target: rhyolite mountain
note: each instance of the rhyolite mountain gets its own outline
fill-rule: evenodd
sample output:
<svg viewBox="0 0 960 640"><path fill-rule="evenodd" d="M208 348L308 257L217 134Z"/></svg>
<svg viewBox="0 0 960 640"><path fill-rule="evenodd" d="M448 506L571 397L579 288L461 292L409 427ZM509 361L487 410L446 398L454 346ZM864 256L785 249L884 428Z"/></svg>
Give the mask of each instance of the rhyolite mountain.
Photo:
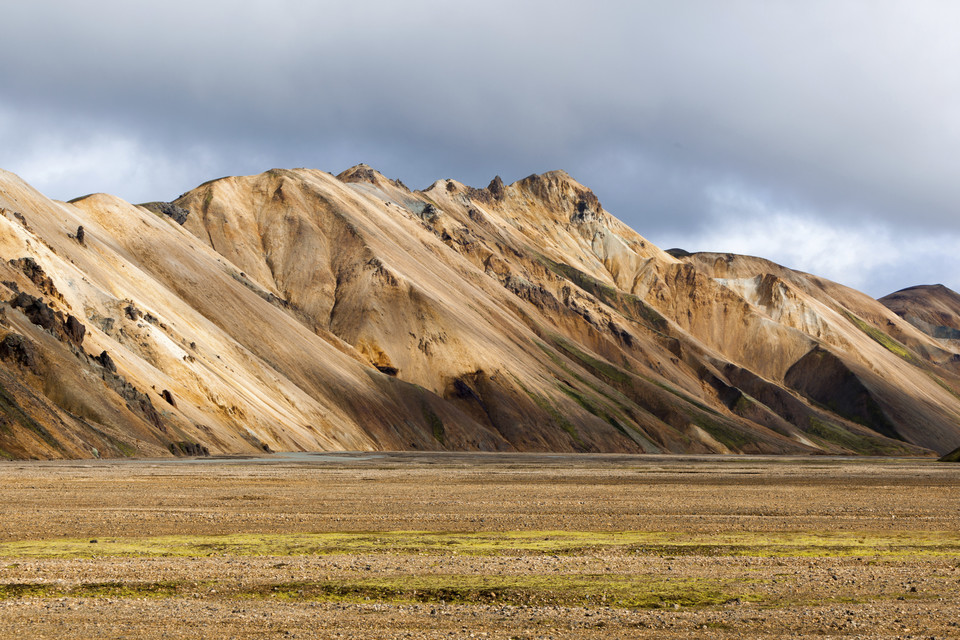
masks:
<svg viewBox="0 0 960 640"><path fill-rule="evenodd" d="M534 175L507 186L498 178L481 190L448 179L416 192L362 164L335 176L318 170L281 170L208 182L172 201L136 205L99 193L65 203L49 200L11 173L0 173L0 456L8 458L152 456L291 450L454 450L926 455L944 454L960 445L960 310L951 291L924 290L883 303L839 284L757 258L728 254L663 252L604 210L595 194L561 171Z"/></svg>
<svg viewBox="0 0 960 640"><path fill-rule="evenodd" d="M954 351L960 350L960 295L940 284L909 287L883 297L879 301L898 315L928 335L940 340L957 341L948 343Z"/></svg>

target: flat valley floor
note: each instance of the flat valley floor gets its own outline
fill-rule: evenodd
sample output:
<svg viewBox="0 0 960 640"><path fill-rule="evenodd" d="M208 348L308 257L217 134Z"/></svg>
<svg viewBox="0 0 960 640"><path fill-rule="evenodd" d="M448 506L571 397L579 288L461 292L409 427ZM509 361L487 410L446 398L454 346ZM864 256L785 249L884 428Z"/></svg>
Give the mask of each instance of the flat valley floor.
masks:
<svg viewBox="0 0 960 640"><path fill-rule="evenodd" d="M263 458L156 461L0 462L0 638L654 638L960 638L960 465L913 459L390 453L386 454L280 454Z"/></svg>

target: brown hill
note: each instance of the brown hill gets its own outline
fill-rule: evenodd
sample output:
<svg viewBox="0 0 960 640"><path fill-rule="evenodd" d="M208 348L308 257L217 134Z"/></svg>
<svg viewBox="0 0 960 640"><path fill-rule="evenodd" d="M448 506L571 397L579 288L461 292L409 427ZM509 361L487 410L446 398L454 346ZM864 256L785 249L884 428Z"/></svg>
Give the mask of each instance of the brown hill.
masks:
<svg viewBox="0 0 960 640"><path fill-rule="evenodd" d="M943 285L921 285L907 288L888 295L878 300L895 313L928 335L941 340L960 340L960 295Z"/></svg>
<svg viewBox="0 0 960 640"><path fill-rule="evenodd" d="M67 203L50 201L11 174L0 172L0 299L0 456L61 457L182 454L292 449L449 449L587 451L928 454L949 452L960 440L960 385L951 350L862 293L758 259L713 253L671 257L604 211L594 193L562 172L535 175L507 186L497 178L484 190L445 180L417 193L361 164L338 175L302 169L211 181L171 202L136 206L102 193Z"/></svg>

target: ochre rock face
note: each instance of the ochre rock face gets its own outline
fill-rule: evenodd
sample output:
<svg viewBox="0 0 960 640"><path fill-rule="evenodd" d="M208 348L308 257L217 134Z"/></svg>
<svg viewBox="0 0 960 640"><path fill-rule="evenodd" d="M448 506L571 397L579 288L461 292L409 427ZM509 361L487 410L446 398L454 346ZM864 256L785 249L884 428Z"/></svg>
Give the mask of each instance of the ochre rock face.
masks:
<svg viewBox="0 0 960 640"><path fill-rule="evenodd" d="M960 359L952 329L960 333L960 304L945 311L921 296L889 307L841 285L749 256L661 251L611 215L590 190L560 171L477 189L446 179L416 193L363 164L335 176L315 170L281 170L208 182L172 202L136 206L100 193L66 203L50 201L10 173L0 173L0 456L11 458L191 455L289 450L435 450L767 453L944 454L960 444Z"/></svg>

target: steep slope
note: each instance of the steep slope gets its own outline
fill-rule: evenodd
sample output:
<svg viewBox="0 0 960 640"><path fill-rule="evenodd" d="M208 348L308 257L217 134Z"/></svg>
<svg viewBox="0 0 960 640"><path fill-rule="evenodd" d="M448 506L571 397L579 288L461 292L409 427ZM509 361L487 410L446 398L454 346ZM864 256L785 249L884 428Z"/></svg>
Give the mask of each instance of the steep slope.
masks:
<svg viewBox="0 0 960 640"><path fill-rule="evenodd" d="M677 258L657 248L605 211L594 194L561 171L535 175L507 186L497 178L484 190L445 180L417 193L361 164L336 176L316 170L281 170L208 182L173 201L134 206L102 193L67 203L49 201L11 174L0 172L0 330L0 456L76 457L294 449L445 449L672 452L855 453L945 453L960 443L960 380L950 365L954 352L863 294L755 258L698 254Z"/></svg>

